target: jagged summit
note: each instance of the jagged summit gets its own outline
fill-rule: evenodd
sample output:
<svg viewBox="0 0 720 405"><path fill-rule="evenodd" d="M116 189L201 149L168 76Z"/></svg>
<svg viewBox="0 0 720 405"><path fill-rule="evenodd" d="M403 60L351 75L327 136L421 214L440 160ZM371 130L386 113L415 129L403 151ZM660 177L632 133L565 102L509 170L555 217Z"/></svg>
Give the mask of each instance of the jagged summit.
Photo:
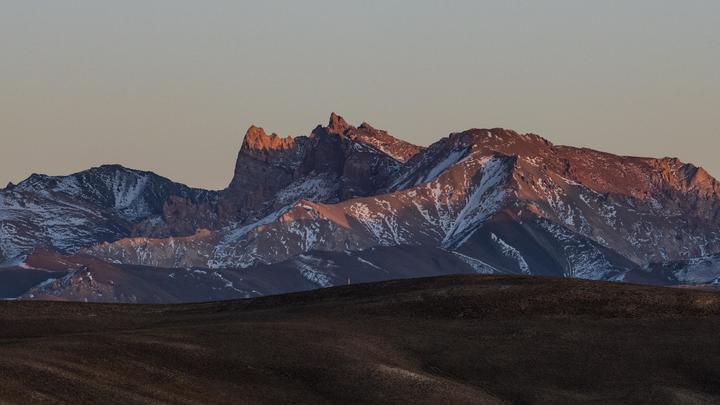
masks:
<svg viewBox="0 0 720 405"><path fill-rule="evenodd" d="M291 149L294 145L294 139L290 136L282 138L275 133L268 135L263 128L253 125L250 126L245 135L241 149L246 150L262 150L285 149Z"/></svg>
<svg viewBox="0 0 720 405"><path fill-rule="evenodd" d="M329 121L327 128L328 132L336 134L341 134L343 133L352 127L346 122L344 118L338 115L334 112L332 112Z"/></svg>
<svg viewBox="0 0 720 405"><path fill-rule="evenodd" d="M342 137L346 135L348 131L355 129L352 125L348 124L346 120L341 116L332 111L327 126L317 125L311 132L309 137L321 137L329 135Z"/></svg>
<svg viewBox="0 0 720 405"><path fill-rule="evenodd" d="M337 135L348 138L354 141L370 147L391 157L399 162L403 163L423 150L423 148L392 136L386 131L376 129L366 122L362 122L357 128L347 123L343 117L333 112L330 117L329 122L327 127L317 126L312 133L315 136L321 136L325 134Z"/></svg>
<svg viewBox="0 0 720 405"><path fill-rule="evenodd" d="M310 133L310 137L298 136L294 138L290 136L283 138L274 133L268 135L263 128L253 125L246 132L241 148L241 153L246 151L252 154L260 154L267 157L263 152L271 152L277 150L288 150L298 148L312 148L312 145L331 144L337 142L336 136L371 148L394 159L399 162L404 163L424 148L391 136L387 131L379 130L364 122L357 127L351 125L341 116L334 112L330 116L327 126L318 125Z"/></svg>
<svg viewBox="0 0 720 405"><path fill-rule="evenodd" d="M223 193L223 209L227 217L244 221L250 218L258 218L284 202L285 198L275 199L276 194L300 198L309 197L325 202L335 202L354 197L371 195L387 183L392 175L399 169L400 161L379 143L382 138L386 145L410 145L389 136L386 132L373 130L374 134L368 134L366 129L359 130L349 124L336 113L332 113L327 127L317 126L308 137L304 136L281 138L274 134L269 135L261 128L252 125L246 135L237 158L235 173L229 186Z"/></svg>

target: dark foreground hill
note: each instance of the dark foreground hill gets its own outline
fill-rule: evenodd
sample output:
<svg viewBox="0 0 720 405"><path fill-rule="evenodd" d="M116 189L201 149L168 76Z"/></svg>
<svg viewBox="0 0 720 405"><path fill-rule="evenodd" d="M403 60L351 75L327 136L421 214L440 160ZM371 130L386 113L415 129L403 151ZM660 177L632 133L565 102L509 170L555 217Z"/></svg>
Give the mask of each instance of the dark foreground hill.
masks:
<svg viewBox="0 0 720 405"><path fill-rule="evenodd" d="M387 403L717 403L720 399L720 295L712 292L554 278L497 276L453 276L356 285L247 300L168 306L89 304L54 302L0 302L0 403L60 402L71 403Z"/></svg>

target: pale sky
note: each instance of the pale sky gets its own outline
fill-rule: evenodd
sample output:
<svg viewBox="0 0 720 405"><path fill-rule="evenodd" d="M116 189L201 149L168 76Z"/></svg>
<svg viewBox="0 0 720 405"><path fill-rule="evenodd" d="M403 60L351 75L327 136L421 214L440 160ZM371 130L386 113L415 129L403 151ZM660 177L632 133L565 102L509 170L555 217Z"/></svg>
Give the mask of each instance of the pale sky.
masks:
<svg viewBox="0 0 720 405"><path fill-rule="evenodd" d="M714 176L720 174L720 1L609 0L447 1L398 0L354 1L122 0L0 0L0 183L17 182L34 172L61 175L109 162L154 172L193 186L222 189L229 181L245 129L253 123L283 135L305 134L335 110L355 125L363 121L424 146L452 132L470 128L499 127L538 133L556 143L590 147L620 154L679 158L706 167Z"/></svg>

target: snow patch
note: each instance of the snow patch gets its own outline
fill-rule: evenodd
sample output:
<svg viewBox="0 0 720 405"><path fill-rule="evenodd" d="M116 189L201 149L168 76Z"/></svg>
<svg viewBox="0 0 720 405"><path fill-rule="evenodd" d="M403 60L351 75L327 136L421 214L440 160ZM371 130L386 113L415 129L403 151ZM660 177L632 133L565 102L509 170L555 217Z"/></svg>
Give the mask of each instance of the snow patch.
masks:
<svg viewBox="0 0 720 405"><path fill-rule="evenodd" d="M480 260L463 254L453 250L452 254L459 258L461 260L469 265L476 273L483 274L491 274L500 273L497 269Z"/></svg>
<svg viewBox="0 0 720 405"><path fill-rule="evenodd" d="M531 274L528 264L518 250L504 241L495 234L491 232L491 239L500 247L503 254L508 257L513 258L517 262L520 269L523 274Z"/></svg>
<svg viewBox="0 0 720 405"><path fill-rule="evenodd" d="M445 171L452 166L457 163L465 156L467 152L467 148L453 150L441 161L436 164L427 174L416 181L415 185L432 181L438 177Z"/></svg>
<svg viewBox="0 0 720 405"><path fill-rule="evenodd" d="M483 167L480 183L472 189L463 208L458 215L451 230L447 233L442 242L443 247L459 246L486 220L499 209L507 194L507 190L501 187L509 175L505 159L498 157L484 158L481 163Z"/></svg>
<svg viewBox="0 0 720 405"><path fill-rule="evenodd" d="M330 287L333 285L329 277L317 269L323 264L323 260L307 255L300 255L294 262L298 270L305 279L314 284L322 288ZM329 265L332 266L331 262Z"/></svg>

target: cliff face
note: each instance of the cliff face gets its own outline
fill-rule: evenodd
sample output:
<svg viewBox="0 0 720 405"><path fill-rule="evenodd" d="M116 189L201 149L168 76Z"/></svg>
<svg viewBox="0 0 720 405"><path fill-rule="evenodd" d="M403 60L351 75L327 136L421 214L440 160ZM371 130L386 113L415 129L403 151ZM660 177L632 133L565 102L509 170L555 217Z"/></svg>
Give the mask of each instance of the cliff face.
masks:
<svg viewBox="0 0 720 405"><path fill-rule="evenodd" d="M222 194L223 203L228 211L226 215L241 221L248 217L261 212L276 193L290 184L298 175L307 139L305 138L295 140L291 138L282 139L275 134L267 135L263 129L253 126L247 132L237 159L233 178L229 186Z"/></svg>
<svg viewBox="0 0 720 405"><path fill-rule="evenodd" d="M333 113L326 127L318 126L308 136L281 138L275 134L268 135L262 128L252 126L247 132L237 159L234 176L229 186L222 194L223 202L236 221L244 222L260 218L275 206L275 196L279 193L292 193L299 190L298 198L319 197L317 187L309 187L309 183L322 183L322 202L335 202L359 196L371 195L385 184L402 163L366 142L372 134L366 130L359 131L345 122L343 118ZM388 145L394 139L384 131L381 136ZM363 137L350 134L363 133ZM307 189L309 194L302 194Z"/></svg>

